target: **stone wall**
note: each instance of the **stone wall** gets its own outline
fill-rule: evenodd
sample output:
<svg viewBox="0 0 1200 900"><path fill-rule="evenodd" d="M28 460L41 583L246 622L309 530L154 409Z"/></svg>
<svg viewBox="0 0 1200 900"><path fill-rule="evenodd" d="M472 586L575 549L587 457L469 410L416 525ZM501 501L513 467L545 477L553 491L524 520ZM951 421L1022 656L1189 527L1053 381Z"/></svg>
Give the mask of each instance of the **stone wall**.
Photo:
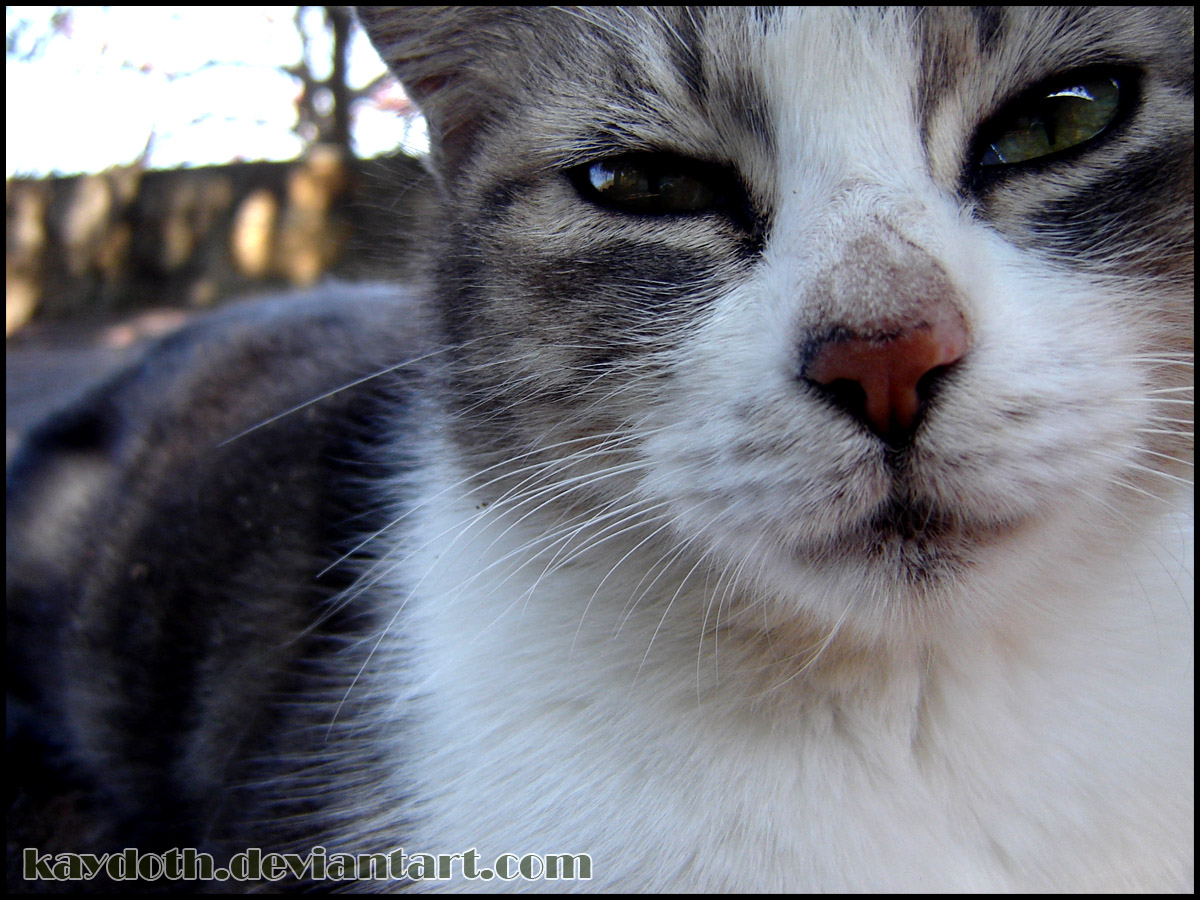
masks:
<svg viewBox="0 0 1200 900"><path fill-rule="evenodd" d="M405 155L364 161L346 160L333 148L317 147L302 160L285 163L245 163L167 171L113 170L101 174L49 179L10 179L6 184L6 335L35 318L55 319L105 316L151 306L206 307L238 295L276 287L308 285L329 274L345 278L402 277L412 260L413 219L427 201L430 186L419 161Z"/></svg>

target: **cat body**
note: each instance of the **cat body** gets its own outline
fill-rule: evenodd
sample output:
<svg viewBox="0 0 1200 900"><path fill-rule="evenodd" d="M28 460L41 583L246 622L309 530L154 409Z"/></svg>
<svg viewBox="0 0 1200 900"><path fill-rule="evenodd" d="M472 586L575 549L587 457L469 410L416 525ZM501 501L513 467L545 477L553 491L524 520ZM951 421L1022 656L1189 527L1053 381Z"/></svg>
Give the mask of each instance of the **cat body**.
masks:
<svg viewBox="0 0 1200 900"><path fill-rule="evenodd" d="M197 630L260 689L255 712L235 705L246 733L183 724L144 772L170 773L122 814L131 823L184 784L192 800L155 814L222 848L264 845L370 852L588 855L590 880L426 880L421 887L622 890L1189 890L1192 882L1192 49L1190 12L1155 10L582 10L404 9L360 11L374 43L429 116L441 217L431 225L432 270L417 302L430 313L428 332L389 340L375 313L349 312L348 358L381 375L350 390L331 419L369 423L364 438L337 450L368 474L333 479L362 520L297 507L288 516L326 521L290 571L360 556L356 579L278 601L287 653L249 652L284 639L250 632L233 604ZM62 704L82 670L141 671L145 660L117 660L77 624L51 633L51 707L56 743L112 795L136 795L117 741L87 743L114 720L94 697ZM199 662L171 684L201 710L238 693ZM160 603L162 591L122 588L93 568L78 578L94 604ZM225 501L200 499L186 543L220 543ZM229 446L279 442L243 414ZM202 593L236 597L256 589L242 577ZM321 398L345 372L298 383ZM212 478L175 461L162 480ZM40 610L47 591L18 586L24 607ZM326 430L291 429L296 454ZM198 603L181 577L172 602Z"/></svg>

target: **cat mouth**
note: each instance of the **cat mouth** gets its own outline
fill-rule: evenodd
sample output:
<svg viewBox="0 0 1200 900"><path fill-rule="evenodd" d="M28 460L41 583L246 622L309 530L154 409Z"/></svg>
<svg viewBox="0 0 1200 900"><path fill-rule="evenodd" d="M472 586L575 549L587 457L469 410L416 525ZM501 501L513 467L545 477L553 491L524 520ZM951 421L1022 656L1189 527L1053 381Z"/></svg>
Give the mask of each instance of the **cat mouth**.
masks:
<svg viewBox="0 0 1200 900"><path fill-rule="evenodd" d="M963 523L960 516L955 516L932 503L892 495L859 529L886 538L916 542L934 542L945 540L962 531Z"/></svg>
<svg viewBox="0 0 1200 900"><path fill-rule="evenodd" d="M901 581L917 583L960 572L989 547L1001 542L1020 528L1020 521L980 521L930 501L906 496L895 495L887 499L869 516L828 541L810 557L825 560L855 558L879 567Z"/></svg>

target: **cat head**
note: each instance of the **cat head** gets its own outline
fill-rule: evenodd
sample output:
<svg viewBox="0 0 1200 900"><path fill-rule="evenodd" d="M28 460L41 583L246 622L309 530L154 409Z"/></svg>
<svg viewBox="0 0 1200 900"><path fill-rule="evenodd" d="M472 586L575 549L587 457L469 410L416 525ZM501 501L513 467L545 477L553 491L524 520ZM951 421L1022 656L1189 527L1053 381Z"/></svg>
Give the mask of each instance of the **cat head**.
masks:
<svg viewBox="0 0 1200 900"><path fill-rule="evenodd" d="M449 400L458 444L487 478L478 489L524 516L548 508L594 520L601 534L637 526L738 584L785 617L796 609L884 633L954 615L958 596L996 566L1044 568L1101 534L1127 533L1187 478L1191 449L1193 242L1193 72L1191 11L1046 9L952 10L399 8L359 12L377 47L428 116L443 216L434 282L445 339L452 348Z"/></svg>

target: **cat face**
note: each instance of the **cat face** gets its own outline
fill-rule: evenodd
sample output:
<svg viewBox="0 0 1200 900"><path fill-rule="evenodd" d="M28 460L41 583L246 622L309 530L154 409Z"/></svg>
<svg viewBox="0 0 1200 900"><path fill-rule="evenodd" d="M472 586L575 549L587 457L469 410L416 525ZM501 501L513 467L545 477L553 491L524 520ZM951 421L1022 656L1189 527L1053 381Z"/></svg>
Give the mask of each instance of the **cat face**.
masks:
<svg viewBox="0 0 1200 900"><path fill-rule="evenodd" d="M1172 495L1191 455L1192 49L1190 12L1016 9L1008 12L681 9L364 11L373 39L429 115L444 212L435 284L444 333L453 349L447 390L458 444L480 473L479 495L524 516L547 510L593 522L599 535L637 528L751 594L768 598L766 617L806 613L884 633L937 621L987 570L1032 564L1136 527L1158 499Z"/></svg>

